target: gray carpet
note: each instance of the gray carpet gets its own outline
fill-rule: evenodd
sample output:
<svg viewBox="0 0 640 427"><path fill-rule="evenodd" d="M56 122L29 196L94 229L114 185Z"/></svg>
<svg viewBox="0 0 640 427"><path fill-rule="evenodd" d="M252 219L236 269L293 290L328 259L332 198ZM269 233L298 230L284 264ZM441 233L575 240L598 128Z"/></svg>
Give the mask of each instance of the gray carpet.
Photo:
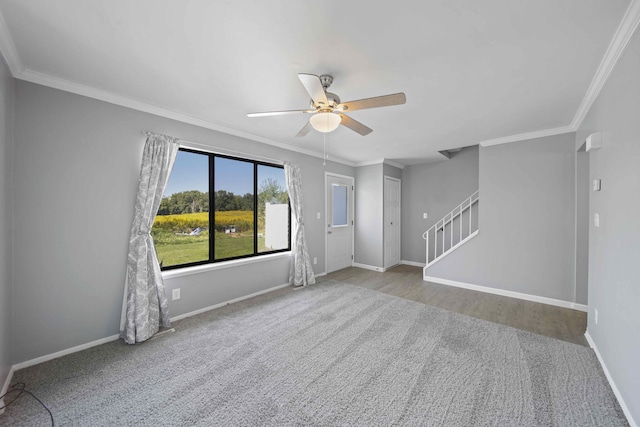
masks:
<svg viewBox="0 0 640 427"><path fill-rule="evenodd" d="M138 425L257 426L314 425L331 426L416 425L439 426L533 426L625 426L626 420L591 349L449 312L351 285L330 281L296 291L276 292L216 310L175 323L176 332L164 334L141 345L129 346L117 341L16 372L14 381L22 381L51 408L58 425L105 426ZM0 425L49 425L48 413L27 395L0 416Z"/></svg>

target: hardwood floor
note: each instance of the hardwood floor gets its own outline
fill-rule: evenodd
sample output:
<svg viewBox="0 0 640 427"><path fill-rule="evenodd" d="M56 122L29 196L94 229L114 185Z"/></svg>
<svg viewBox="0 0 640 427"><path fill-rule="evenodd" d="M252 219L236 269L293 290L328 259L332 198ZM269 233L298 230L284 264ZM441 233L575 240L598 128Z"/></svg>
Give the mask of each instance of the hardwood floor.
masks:
<svg viewBox="0 0 640 427"><path fill-rule="evenodd" d="M582 345L588 346L584 333L586 329L587 316L585 312L538 303L422 281L422 268L405 265L401 265L383 273L351 267L331 273L326 276L318 278L318 281L337 280L436 307L481 319L513 327L546 336Z"/></svg>

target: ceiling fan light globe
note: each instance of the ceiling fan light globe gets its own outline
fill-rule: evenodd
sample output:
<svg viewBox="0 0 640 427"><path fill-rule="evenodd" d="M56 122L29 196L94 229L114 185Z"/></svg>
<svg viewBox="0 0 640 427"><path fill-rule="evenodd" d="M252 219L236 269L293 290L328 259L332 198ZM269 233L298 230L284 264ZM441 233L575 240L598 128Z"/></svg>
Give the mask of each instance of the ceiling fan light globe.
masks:
<svg viewBox="0 0 640 427"><path fill-rule="evenodd" d="M310 122L314 129L319 132L326 133L331 132L337 129L341 122L341 118L338 114L331 112L321 112L314 115L310 118Z"/></svg>

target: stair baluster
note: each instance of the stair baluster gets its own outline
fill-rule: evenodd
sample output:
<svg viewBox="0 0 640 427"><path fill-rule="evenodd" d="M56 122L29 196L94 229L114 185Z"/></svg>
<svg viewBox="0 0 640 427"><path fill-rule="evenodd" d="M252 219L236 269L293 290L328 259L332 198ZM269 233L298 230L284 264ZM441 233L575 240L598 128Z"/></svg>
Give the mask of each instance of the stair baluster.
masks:
<svg viewBox="0 0 640 427"><path fill-rule="evenodd" d="M478 218L479 191L476 191L469 197L447 214L423 234L426 244L426 264L425 269L429 267L455 249L478 234ZM457 218L459 223L459 233L457 242L454 245L454 224ZM469 227L464 231L463 222L463 218L468 210ZM442 232L442 247L440 251L438 250L439 232ZM430 248L432 240L433 242L433 258L430 257L431 253ZM446 235L448 230L450 239L447 246ZM476 207L474 211L473 207L474 203Z"/></svg>

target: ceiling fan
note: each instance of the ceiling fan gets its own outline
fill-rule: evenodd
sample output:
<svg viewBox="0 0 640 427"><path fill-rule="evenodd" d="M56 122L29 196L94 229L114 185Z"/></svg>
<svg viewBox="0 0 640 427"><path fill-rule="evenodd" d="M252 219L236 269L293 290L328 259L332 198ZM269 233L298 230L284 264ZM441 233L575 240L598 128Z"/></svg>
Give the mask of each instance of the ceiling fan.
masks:
<svg viewBox="0 0 640 427"><path fill-rule="evenodd" d="M255 117L290 114L313 114L308 122L298 133L295 137L303 137L312 129L325 133L334 131L341 124L363 136L367 135L372 132L372 129L344 114L344 112L373 108L405 104L406 100L405 93L399 93L369 98L342 103L338 95L326 91L334 81L331 75L318 76L311 74L299 73L298 77L311 97L311 104L309 109L248 113L247 117Z"/></svg>

